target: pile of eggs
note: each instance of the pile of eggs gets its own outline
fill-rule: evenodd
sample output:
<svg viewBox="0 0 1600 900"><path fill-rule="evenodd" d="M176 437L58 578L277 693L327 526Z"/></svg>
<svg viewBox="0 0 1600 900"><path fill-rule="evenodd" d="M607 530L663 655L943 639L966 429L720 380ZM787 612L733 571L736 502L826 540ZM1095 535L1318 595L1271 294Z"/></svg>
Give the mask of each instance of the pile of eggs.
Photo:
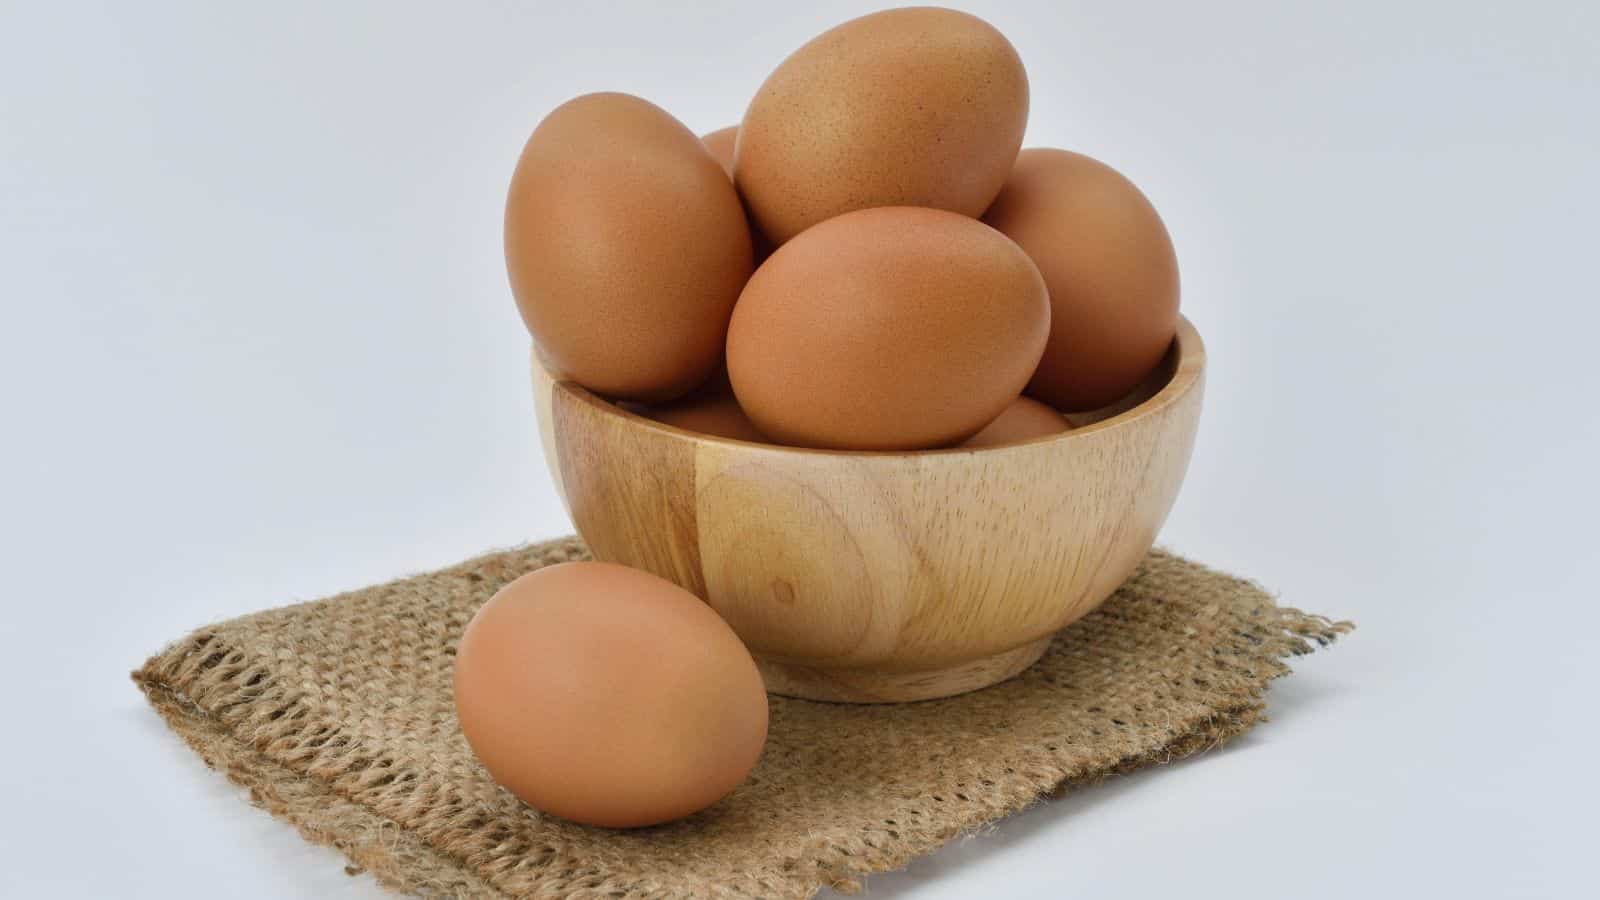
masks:
<svg viewBox="0 0 1600 900"><path fill-rule="evenodd" d="M718 436L810 448L904 451L1013 442L1066 430L1064 413L1098 409L1129 393L1159 364L1177 331L1179 286L1175 253L1161 218L1135 185L1101 162L1062 149L1020 149L1028 114L1029 86L1021 61L1007 38L978 18L949 9L889 10L846 22L801 47L767 77L738 126L698 138L669 114L641 98L611 92L582 96L555 109L536 127L515 168L505 215L506 258L518 308L552 374L669 424Z"/></svg>
<svg viewBox="0 0 1600 900"><path fill-rule="evenodd" d="M994 27L965 13L920 7L871 14L832 29L794 52L762 85L739 126L698 138L668 113L638 97L612 93L582 96L557 108L538 125L516 165L504 225L512 292L542 360L552 373L664 423L715 436L808 448L903 451L1007 444L1066 431L1066 413L1105 408L1138 386L1166 355L1178 325L1178 277L1173 247L1159 216L1138 189L1107 165L1062 149L1020 149L1029 107L1028 81L1015 49ZM759 671L733 630L700 598L654 575L606 563L576 562L536 570L499 590L467 627L456 652L455 692L462 733L494 779L540 810L587 824L636 827L692 814L732 791L756 765L766 737L768 709Z"/></svg>

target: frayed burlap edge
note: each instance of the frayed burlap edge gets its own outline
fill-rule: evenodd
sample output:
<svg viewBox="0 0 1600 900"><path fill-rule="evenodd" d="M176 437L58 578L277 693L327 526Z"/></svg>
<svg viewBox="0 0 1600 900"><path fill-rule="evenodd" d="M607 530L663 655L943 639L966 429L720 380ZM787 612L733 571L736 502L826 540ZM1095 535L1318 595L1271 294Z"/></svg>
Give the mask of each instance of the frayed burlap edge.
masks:
<svg viewBox="0 0 1600 900"><path fill-rule="evenodd" d="M472 872L464 860L436 848L403 825L353 800L353 795L370 787L392 763L342 736L337 721L317 719L316 713L264 670L229 673L237 697L205 697L200 704L186 693L210 669L240 664L240 654L205 628L147 661L132 677L161 716L205 762L248 791L252 803L296 827L305 840L339 850L350 860L349 873L370 872L384 887L419 896L506 897ZM1174 761L1221 745L1263 720L1266 683L1290 672L1284 660L1327 645L1354 625L1271 604L1271 596L1250 581L1231 579L1238 587L1259 595L1265 602L1247 611L1250 630L1237 633L1267 668L1243 674L1227 703L1176 728L1173 738L1154 750L1125 756L1105 755L1074 767L1063 766L1052 754L1040 754L936 828L881 846L852 839L847 846L822 836L786 861L783 883L764 878L740 885L706 886L709 895L743 898L778 896L804 898L826 884L848 894L860 891L864 875L898 869L958 837L983 828L1046 797L1117 774ZM292 767L271 759L249 737L262 718L309 717L302 727L324 734L332 753L319 753ZM593 886L566 893L574 897L661 897L649 884L635 884L620 893L598 872ZM587 557L575 539L567 538L523 550L545 564ZM495 564L504 551L473 559L444 571L464 572ZM1157 550L1146 566L1193 565ZM228 710L251 707L251 720L229 718Z"/></svg>
<svg viewBox="0 0 1600 900"><path fill-rule="evenodd" d="M336 849L350 861L345 871L353 876L368 871L383 885L393 890L423 896L474 897L503 897L456 862L432 849L407 829L339 795L323 782L288 769L235 739L216 719L203 714L167 688L143 678L139 684L166 722L207 764L247 791L253 804L295 827L306 841Z"/></svg>

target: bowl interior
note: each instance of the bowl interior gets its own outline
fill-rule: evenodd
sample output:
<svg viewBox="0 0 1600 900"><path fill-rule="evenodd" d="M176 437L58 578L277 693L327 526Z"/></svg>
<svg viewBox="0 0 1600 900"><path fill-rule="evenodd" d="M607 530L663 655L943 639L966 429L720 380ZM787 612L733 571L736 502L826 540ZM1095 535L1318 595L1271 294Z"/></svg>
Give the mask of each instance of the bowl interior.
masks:
<svg viewBox="0 0 1600 900"><path fill-rule="evenodd" d="M545 367L545 375L555 382L556 389L567 392L604 411L626 419L634 426L696 441L762 448L775 452L799 454L819 454L844 457L922 456L940 454L960 454L979 455L1002 452L1015 447L1071 440L1142 417L1162 408L1187 393L1203 370L1204 349L1197 332L1187 318L1181 318L1175 338L1159 364L1138 386L1114 403L1096 410L1064 414L1074 429L1024 442L978 448L939 448L910 451L840 450L794 447L783 445L751 442L686 430L648 417L591 392L574 382L564 381ZM545 365L535 349L536 365Z"/></svg>

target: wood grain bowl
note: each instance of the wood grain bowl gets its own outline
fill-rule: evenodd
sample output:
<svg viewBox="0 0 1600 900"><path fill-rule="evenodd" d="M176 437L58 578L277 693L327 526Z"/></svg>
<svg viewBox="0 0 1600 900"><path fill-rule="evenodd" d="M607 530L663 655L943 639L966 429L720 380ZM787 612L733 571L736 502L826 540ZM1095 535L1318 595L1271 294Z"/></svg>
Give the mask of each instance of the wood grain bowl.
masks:
<svg viewBox="0 0 1600 900"><path fill-rule="evenodd" d="M896 453L819 451L750 443L692 433L639 416L553 376L534 356L533 377L546 461L573 521L596 558L654 571L704 598L728 621L756 657L769 690L783 695L847 702L895 702L950 696L1004 681L1037 661L1055 632L1094 609L1124 581L1148 552L1178 493L1188 463L1201 408L1206 353L1197 331L1183 319L1171 350L1151 378L1124 401L1103 411L1069 416L1077 427L1060 435L1002 447Z"/></svg>

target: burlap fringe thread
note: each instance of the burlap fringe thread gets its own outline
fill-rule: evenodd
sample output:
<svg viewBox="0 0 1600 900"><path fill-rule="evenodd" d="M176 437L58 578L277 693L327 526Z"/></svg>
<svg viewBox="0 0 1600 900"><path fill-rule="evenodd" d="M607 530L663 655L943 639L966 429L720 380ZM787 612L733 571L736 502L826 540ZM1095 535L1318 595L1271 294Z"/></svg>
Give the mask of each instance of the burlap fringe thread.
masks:
<svg viewBox="0 0 1600 900"><path fill-rule="evenodd" d="M572 538L481 557L442 571L205 627L152 658L133 676L158 712L208 764L248 790L253 803L292 824L311 842L332 846L391 889L422 896L629 898L804 898L826 885L854 893L868 873L896 869L952 839L1026 807L1043 795L1112 774L1173 760L1220 744L1258 722L1267 681L1288 673L1283 659L1327 644L1352 626L1278 606L1259 587L1157 550L1103 607L1062 633L1038 665L1004 685L946 700L875 708L773 698L770 741L753 776L729 798L684 822L629 832L587 828L539 815L490 782L459 735L451 702L450 673L456 640L475 609L508 580L543 565L587 557Z"/></svg>

